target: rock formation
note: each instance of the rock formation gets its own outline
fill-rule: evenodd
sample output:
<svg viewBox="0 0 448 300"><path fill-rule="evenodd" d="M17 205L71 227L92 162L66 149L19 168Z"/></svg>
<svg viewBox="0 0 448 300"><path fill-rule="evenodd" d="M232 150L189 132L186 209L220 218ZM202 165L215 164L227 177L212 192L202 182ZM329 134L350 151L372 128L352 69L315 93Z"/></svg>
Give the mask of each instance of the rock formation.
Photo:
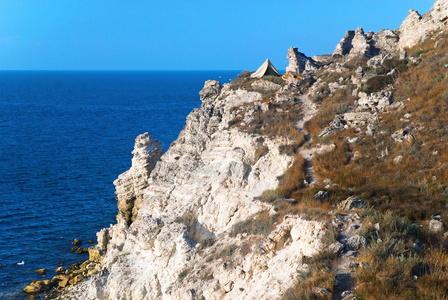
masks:
<svg viewBox="0 0 448 300"><path fill-rule="evenodd" d="M343 61L357 59L369 60L368 68L378 71L384 62L421 39L429 32L446 25L447 0L438 0L430 12L422 17L413 11L399 29L365 33L361 28L348 32L338 45L333 56L343 58L322 66L322 78L318 78L318 64L295 48L288 49L289 67L285 70L292 76L279 84L249 78L245 87L243 77L234 85L208 80L200 92L202 105L188 115L184 129L163 156L159 141L154 141L148 133L138 136L135 143L131 168L120 176L115 182L119 211L116 224L97 232L97 245L89 249L90 259L70 275L57 274L57 286L75 285L65 290L64 299L280 299L296 280L298 272L309 271L307 261L328 245L329 251L343 257L329 268L339 276L337 291L331 291L339 297L350 295L350 276L358 266L355 259L368 240L360 234L360 228L366 224L356 212L369 206L357 197L350 197L338 206L330 206L339 212L318 212L329 218L329 222L299 212L285 213L272 224L267 226L279 213L278 207L263 198L277 188L282 176L289 167L296 166L293 155L288 155L284 149L291 145L291 153L304 155L305 178L312 174L312 155L322 155L338 149L337 144L318 144L305 149L283 135L291 128L281 128L281 134L268 134L266 119L258 119L257 130L250 130L256 117L290 112L285 107L297 108L291 130L300 129L303 135L308 135L303 128L305 121L312 119L319 109L319 102L343 89L354 102L336 106L327 121L333 118L328 127L314 133L314 137L330 135L333 131L347 129L353 136L344 138L352 147L367 137L388 138L404 145L415 140L415 127L409 126L395 132L381 129L381 117L402 110L407 99L394 99L389 85L377 92L360 92L362 85L375 76L360 67L350 74ZM363 153L340 146L347 161L360 161ZM339 232L330 243L324 241L328 224ZM320 191L311 201L321 203L334 196ZM312 293L331 296L329 287L312 287ZM388 155L388 148L376 148L375 156L383 158ZM277 194L274 201L289 205L297 200L281 198ZM330 188L335 178L324 178L325 189ZM443 224L431 222L432 230L443 230ZM407 158L397 155L391 162L398 164ZM373 237L380 231L379 226L371 224ZM84 272L92 277L82 282ZM311 180L300 177L303 185ZM28 288L34 292L36 283ZM323 56L321 61L333 60ZM257 230L246 230L253 225ZM396 71L386 76L396 76Z"/></svg>
<svg viewBox="0 0 448 300"><path fill-rule="evenodd" d="M201 108L193 110L187 118L186 126L165 154L159 158L160 145L147 134L140 135L136 140L131 169L123 174L115 181L120 209L116 224L97 233L98 244L90 250L90 259L104 266L87 281L77 285L64 297L76 299L194 299L234 299L275 298L284 293L292 285L303 256L312 256L321 249L324 230L321 222L303 219L299 216L286 216L266 237L244 233L233 233L235 225L252 219L264 211L269 214L276 214L271 205L255 200L264 191L278 187L278 179L293 162L293 157L280 153L279 146L289 143L287 138L263 136L257 133L248 133L228 125L238 111L252 111L253 103L261 103L262 94L241 89L232 90L227 83L223 88L217 81L207 81L200 94L202 102ZM258 149L263 149L263 155L256 155ZM242 249L248 253L241 254Z"/></svg>
<svg viewBox="0 0 448 300"><path fill-rule="evenodd" d="M304 53L298 52L298 48L292 47L288 49L287 59L288 57L289 61L289 65L290 66L286 67L286 72L289 72L296 75L299 75L307 71L315 71L319 68L315 61L311 58L306 56Z"/></svg>
<svg viewBox="0 0 448 300"><path fill-rule="evenodd" d="M425 39L428 34L434 31L439 31L444 28L447 28L448 24L448 0L436 0L430 11L423 15L421 15L416 11L412 9L410 10L407 18L403 22L397 31L400 37L398 45L400 49L407 47L409 48L413 46L417 43Z"/></svg>
<svg viewBox="0 0 448 300"><path fill-rule="evenodd" d="M396 54L405 48L409 48L413 46L424 39L429 33L442 30L448 26L448 0L436 0L435 3L428 13L421 15L416 10L410 10L408 16L399 28L395 30L384 29L376 33L371 32L365 33L362 28L347 31L345 36L343 37L333 53L336 58L342 56L349 60L356 58L370 58L382 54Z"/></svg>
<svg viewBox="0 0 448 300"><path fill-rule="evenodd" d="M361 27L355 31L351 30L347 31L345 35L337 46L333 54L335 57L342 56L347 56L348 59L359 58L370 58L382 53L396 53L399 37L395 32L386 29L382 30L377 33L369 32L366 34Z"/></svg>
<svg viewBox="0 0 448 300"><path fill-rule="evenodd" d="M133 153L132 166L129 170L120 175L114 183L118 200L118 208L128 222L134 220L137 215L138 205L143 198L144 189L148 186L148 178L157 161L160 157L162 152L161 144L158 140L153 141L148 133L144 133L136 138L135 145Z"/></svg>

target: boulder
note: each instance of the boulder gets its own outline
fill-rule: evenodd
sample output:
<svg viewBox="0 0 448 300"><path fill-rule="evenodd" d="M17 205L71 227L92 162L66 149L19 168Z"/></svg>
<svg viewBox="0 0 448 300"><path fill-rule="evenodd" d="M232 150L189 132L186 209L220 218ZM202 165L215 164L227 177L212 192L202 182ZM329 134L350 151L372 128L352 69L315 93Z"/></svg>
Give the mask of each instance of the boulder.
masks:
<svg viewBox="0 0 448 300"><path fill-rule="evenodd" d="M401 163L403 160L403 156L401 155L399 155L397 156L393 159L393 161L396 165L397 164Z"/></svg>
<svg viewBox="0 0 448 300"><path fill-rule="evenodd" d="M443 230L444 229L444 225L442 221L435 219L434 219L429 222L429 229L434 232L439 232Z"/></svg>
<svg viewBox="0 0 448 300"><path fill-rule="evenodd" d="M360 97L358 101L358 109L361 110L382 111L392 104L392 99L393 95L392 92L387 91L383 91L379 92L376 92L369 95L363 92L361 92L357 95Z"/></svg>
<svg viewBox="0 0 448 300"><path fill-rule="evenodd" d="M49 280L35 280L29 285L24 288L23 291L29 294L39 293L50 290L51 286L51 281Z"/></svg>
<svg viewBox="0 0 448 300"><path fill-rule="evenodd" d="M362 236L356 235L347 239L347 244L351 249L356 250L360 249L365 247L367 242L365 238Z"/></svg>
<svg viewBox="0 0 448 300"><path fill-rule="evenodd" d="M364 125L369 124L373 124L377 123L378 119L377 114L373 114L370 112L363 111L365 112L350 112L336 115L333 121L330 122L328 127L324 128L318 135L320 137L327 135L333 132L333 131L352 128L357 128Z"/></svg>
<svg viewBox="0 0 448 300"><path fill-rule="evenodd" d="M410 132L415 130L415 127L411 126L407 126L406 128L398 130L399 131L394 132L391 136L395 142L399 142L401 143L406 142L410 142L414 140L415 140L415 136Z"/></svg>
<svg viewBox="0 0 448 300"><path fill-rule="evenodd" d="M345 245L338 241L334 242L336 243L331 244L328 248L331 253L337 254L342 253L345 248Z"/></svg>
<svg viewBox="0 0 448 300"><path fill-rule="evenodd" d="M251 84L251 87L255 89L260 89L266 91L276 91L280 89L281 87L281 85L274 83L268 80L265 80L261 78L260 79Z"/></svg>
<svg viewBox="0 0 448 300"><path fill-rule="evenodd" d="M70 278L70 276L68 275L58 275L54 277L53 276L52 282L53 280L54 284L59 286L60 287L65 288L67 285Z"/></svg>
<svg viewBox="0 0 448 300"><path fill-rule="evenodd" d="M374 68L378 68L381 67L384 61L384 60L394 58L389 54L380 54L378 55L373 57L367 61L367 66Z"/></svg>
<svg viewBox="0 0 448 300"><path fill-rule="evenodd" d="M318 296L323 297L332 297L332 294L330 289L326 287L313 287L312 289L312 293Z"/></svg>
<svg viewBox="0 0 448 300"><path fill-rule="evenodd" d="M64 274L66 273L66 269L61 266L62 267L58 267L55 271L56 274Z"/></svg>
<svg viewBox="0 0 448 300"><path fill-rule="evenodd" d="M71 244L75 246L80 246L82 243L83 242L79 239L74 239L74 240Z"/></svg>
<svg viewBox="0 0 448 300"><path fill-rule="evenodd" d="M82 254L89 253L89 248L86 248L80 247L76 249L75 253L78 254Z"/></svg>
<svg viewBox="0 0 448 300"><path fill-rule="evenodd" d="M320 191L316 193L313 197L314 199L322 201L323 200L329 197L329 194L325 191Z"/></svg>
<svg viewBox="0 0 448 300"><path fill-rule="evenodd" d="M365 202L360 199L353 196L351 196L337 205L339 210L348 211L355 209L360 209L367 208L368 206Z"/></svg>
<svg viewBox="0 0 448 300"><path fill-rule="evenodd" d="M39 269L32 271L38 274L46 275L45 274L47 273L47 269L44 268L40 269Z"/></svg>
<svg viewBox="0 0 448 300"><path fill-rule="evenodd" d="M341 295L342 299L345 300L353 300L357 299L357 297L353 295L353 294L351 290L348 290L344 291Z"/></svg>
<svg viewBox="0 0 448 300"><path fill-rule="evenodd" d="M80 282L84 279L84 276L82 274L78 274L78 275L74 277L69 280L69 284L74 285L75 285Z"/></svg>

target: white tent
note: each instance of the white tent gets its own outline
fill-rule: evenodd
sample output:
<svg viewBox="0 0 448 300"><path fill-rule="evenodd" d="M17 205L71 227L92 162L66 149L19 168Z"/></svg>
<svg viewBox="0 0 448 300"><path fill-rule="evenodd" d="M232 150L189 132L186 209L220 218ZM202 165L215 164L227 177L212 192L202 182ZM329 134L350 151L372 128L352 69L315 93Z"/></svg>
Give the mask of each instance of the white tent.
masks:
<svg viewBox="0 0 448 300"><path fill-rule="evenodd" d="M266 75L281 76L280 74L272 64L269 59L266 59L266 60L256 72L251 75L251 77L256 78L260 78Z"/></svg>

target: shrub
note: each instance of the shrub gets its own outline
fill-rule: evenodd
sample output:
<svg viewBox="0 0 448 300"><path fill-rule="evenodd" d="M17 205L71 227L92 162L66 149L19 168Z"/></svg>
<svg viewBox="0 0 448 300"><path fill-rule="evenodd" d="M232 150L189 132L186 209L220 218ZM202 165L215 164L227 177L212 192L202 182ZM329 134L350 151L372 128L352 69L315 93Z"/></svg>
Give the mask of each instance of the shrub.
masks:
<svg viewBox="0 0 448 300"><path fill-rule="evenodd" d="M386 86L395 82L395 78L391 75L380 75L368 79L366 83L363 86L363 91L367 93L379 92L379 91L383 90Z"/></svg>
<svg viewBox="0 0 448 300"><path fill-rule="evenodd" d="M263 211L256 215L252 218L242 222L238 222L238 223L234 225L230 233L230 236L234 237L241 233L245 233L255 235L261 234L266 236L272 231L275 217L269 215L269 211Z"/></svg>
<svg viewBox="0 0 448 300"><path fill-rule="evenodd" d="M237 78L248 78L255 72L253 71L244 71L238 75Z"/></svg>
<svg viewBox="0 0 448 300"><path fill-rule="evenodd" d="M313 287L327 287L331 294L336 284L336 275L332 270L332 265L336 256L326 252L324 252L316 256L306 260L310 270L306 272L299 272L294 286L287 291L284 296L284 299L290 300L297 299L305 299L303 300L314 299L318 300L332 299L332 297L321 296L312 292Z"/></svg>
<svg viewBox="0 0 448 300"><path fill-rule="evenodd" d="M387 69L386 73L391 71L391 70L395 69L399 72L397 73L402 73L406 72L409 68L406 60L401 60L392 59L388 60L385 60L383 63L383 67Z"/></svg>
<svg viewBox="0 0 448 300"><path fill-rule="evenodd" d="M411 52L410 56L413 57L417 58L420 57L421 54L425 52L424 51L423 49L420 49L416 50L412 52Z"/></svg>
<svg viewBox="0 0 448 300"><path fill-rule="evenodd" d="M282 77L275 76L271 75L266 75L262 77L264 79L272 82L279 85L284 85L285 83L285 82L282 78Z"/></svg>

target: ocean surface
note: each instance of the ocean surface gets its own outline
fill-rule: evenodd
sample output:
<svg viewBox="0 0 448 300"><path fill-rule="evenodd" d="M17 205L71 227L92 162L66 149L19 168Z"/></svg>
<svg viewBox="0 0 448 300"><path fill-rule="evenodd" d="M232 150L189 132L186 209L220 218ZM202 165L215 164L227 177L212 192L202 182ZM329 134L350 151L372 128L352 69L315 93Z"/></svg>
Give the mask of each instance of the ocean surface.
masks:
<svg viewBox="0 0 448 300"><path fill-rule="evenodd" d="M82 239L84 247L88 247L87 240L96 241L95 232L114 223L117 212L113 181L131 166L133 145L137 135L147 132L160 141L165 152L184 126L186 117L191 110L201 104L198 93L207 79L214 79L225 83L237 76L238 71L27 71L0 71L0 265L0 299L24 299L28 297L21 290L34 279L52 279L56 268L60 265L67 267L76 262L86 260L88 255L78 255L69 251L74 238ZM41 268L48 268L48 275L38 275L32 271Z"/></svg>

